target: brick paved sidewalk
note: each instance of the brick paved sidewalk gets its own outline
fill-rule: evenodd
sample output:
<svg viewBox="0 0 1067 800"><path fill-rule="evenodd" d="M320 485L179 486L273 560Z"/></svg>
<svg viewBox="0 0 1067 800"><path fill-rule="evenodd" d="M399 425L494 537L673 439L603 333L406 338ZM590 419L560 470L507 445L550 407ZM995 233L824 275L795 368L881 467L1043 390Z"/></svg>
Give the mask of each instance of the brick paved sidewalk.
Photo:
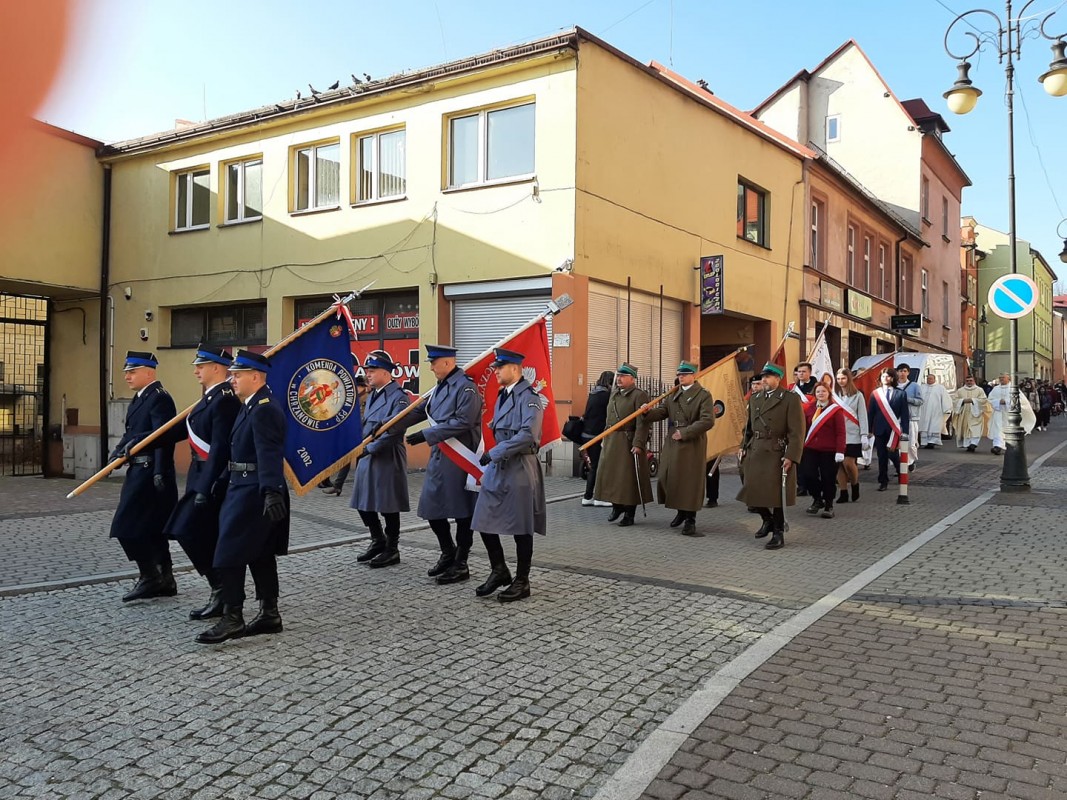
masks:
<svg viewBox="0 0 1067 800"><path fill-rule="evenodd" d="M1067 465L1062 451L1039 471L1029 495L997 495L806 630L745 679L691 735L642 795L649 800L686 800L788 798L867 798L909 800L924 798L1067 798L1067 551L1062 544Z"/></svg>

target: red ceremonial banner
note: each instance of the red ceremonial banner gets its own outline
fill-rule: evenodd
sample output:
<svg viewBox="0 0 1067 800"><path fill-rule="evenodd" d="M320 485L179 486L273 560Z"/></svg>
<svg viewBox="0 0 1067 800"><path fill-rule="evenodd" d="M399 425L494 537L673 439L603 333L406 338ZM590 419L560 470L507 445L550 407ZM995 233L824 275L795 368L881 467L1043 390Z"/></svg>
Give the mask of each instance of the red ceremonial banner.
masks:
<svg viewBox="0 0 1067 800"><path fill-rule="evenodd" d="M522 367L523 376L540 396L545 410L542 427L541 448L560 439L561 435L551 384L551 371L546 320L540 319L537 323L521 331L499 346L524 354L525 358ZM494 411L499 390L494 372L490 365L494 359L494 354L490 353L466 369L466 373L471 377L483 399L483 417L482 424L483 448L487 451L496 443L488 426Z"/></svg>
<svg viewBox="0 0 1067 800"><path fill-rule="evenodd" d="M882 360L860 373L854 377L854 382L856 386L862 393L868 403L875 388L877 388L881 385L879 375L882 369L893 366L895 353L888 353Z"/></svg>

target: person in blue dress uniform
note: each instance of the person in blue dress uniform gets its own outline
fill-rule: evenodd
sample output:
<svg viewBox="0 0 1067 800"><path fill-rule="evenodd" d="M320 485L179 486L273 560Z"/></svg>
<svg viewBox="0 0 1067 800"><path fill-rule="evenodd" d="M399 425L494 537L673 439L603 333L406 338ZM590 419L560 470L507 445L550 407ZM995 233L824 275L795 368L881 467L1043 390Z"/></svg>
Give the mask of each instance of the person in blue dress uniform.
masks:
<svg viewBox="0 0 1067 800"><path fill-rule="evenodd" d="M497 443L480 457L485 470L472 521L473 528L479 531L490 559L492 570L487 580L476 589L476 596L491 596L498 588L507 587L497 598L502 602L511 602L530 597L529 576L533 550L533 534L545 535L548 531L543 477L538 456L542 431L544 408L542 400L522 374L523 354L497 347L492 364L500 389L490 428ZM513 536L516 545L517 569L513 580L506 564L500 535Z"/></svg>
<svg viewBox="0 0 1067 800"><path fill-rule="evenodd" d="M177 441L187 440L190 448L190 463L185 492L179 500L164 529L165 534L178 542L198 572L206 578L211 588L211 595L206 605L190 611L189 617L194 620L218 617L222 615L221 583L212 566L218 537L218 517L226 486L225 475L229 458L229 443L233 424L242 406L229 383L227 371L233 360L224 348L212 347L201 344L198 348L193 363L193 372L204 393L187 416L185 424L171 429L171 438Z"/></svg>
<svg viewBox="0 0 1067 800"><path fill-rule="evenodd" d="M350 504L371 532L371 546L356 559L376 569L400 563L399 548L400 513L410 511L407 476L407 454L404 438L406 418L369 443L355 465L354 489ZM392 373L396 366L383 351L374 351L366 359L364 368L370 391L366 402L363 429L365 435L372 435L385 423L409 405L409 395L393 379Z"/></svg>
<svg viewBox="0 0 1067 800"><path fill-rule="evenodd" d="M177 591L168 544L163 528L177 500L177 489L172 442L159 441L128 458L128 468L122 487L119 503L111 524L110 536L119 540L127 557L138 564L139 578L133 589L121 598L124 602L155 597L176 595ZM125 431L110 458L114 459L128 454L132 447L176 415L175 403L156 377L158 361L153 353L129 351L126 356L123 374L127 386L136 393L126 412Z"/></svg>
<svg viewBox="0 0 1067 800"><path fill-rule="evenodd" d="M406 436L409 445L428 443L431 448L425 479L417 510L418 517L428 521L439 542L441 554L436 564L426 573L441 585L469 580L468 557L473 541L471 522L478 493L466 489L468 474L441 450L440 443L453 440L474 455L481 439L482 402L472 380L456 363L456 348L439 345L426 345L428 360L438 382L428 400L408 415L409 427L428 418L432 426ZM453 543L449 519L456 519L456 538Z"/></svg>
<svg viewBox="0 0 1067 800"><path fill-rule="evenodd" d="M243 350L237 352L229 369L234 393L243 405L232 427L229 444L228 485L219 513L219 535L212 566L219 583L223 608L221 617L216 624L196 637L198 643L218 643L234 637L277 633L282 631L282 620L278 608L279 586L276 556L287 554L290 517L289 495L283 472L286 417L279 401L266 384L270 361L262 355ZM260 606L259 614L246 626L243 618L244 588L246 567L252 576Z"/></svg>

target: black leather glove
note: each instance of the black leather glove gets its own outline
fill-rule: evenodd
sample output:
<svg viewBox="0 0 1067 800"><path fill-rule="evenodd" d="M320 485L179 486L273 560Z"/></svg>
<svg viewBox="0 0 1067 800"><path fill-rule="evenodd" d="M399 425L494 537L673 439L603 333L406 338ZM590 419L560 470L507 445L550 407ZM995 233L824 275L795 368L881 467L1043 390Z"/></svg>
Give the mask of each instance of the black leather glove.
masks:
<svg viewBox="0 0 1067 800"><path fill-rule="evenodd" d="M133 435L118 451L122 457L129 458L130 456L130 451L141 441L147 437L144 435Z"/></svg>
<svg viewBox="0 0 1067 800"><path fill-rule="evenodd" d="M122 450L122 448L117 447L108 455L108 460L111 461L124 457Z"/></svg>
<svg viewBox="0 0 1067 800"><path fill-rule="evenodd" d="M480 463L482 466L486 466L492 462L492 459L488 452L486 452L481 455L480 459Z"/></svg>
<svg viewBox="0 0 1067 800"><path fill-rule="evenodd" d="M286 514L285 503L281 493L274 491L269 491L265 493L264 503L263 516L273 522L278 522L284 519Z"/></svg>
<svg viewBox="0 0 1067 800"><path fill-rule="evenodd" d="M156 492L164 492L166 489L166 482L164 476L160 474L155 474L153 477L153 485Z"/></svg>
<svg viewBox="0 0 1067 800"><path fill-rule="evenodd" d="M201 492L197 492L194 497L193 505L199 509L205 508L209 502L209 496Z"/></svg>
<svg viewBox="0 0 1067 800"><path fill-rule="evenodd" d="M425 442L426 440L424 432L420 431L408 435L405 437L408 444L414 446Z"/></svg>

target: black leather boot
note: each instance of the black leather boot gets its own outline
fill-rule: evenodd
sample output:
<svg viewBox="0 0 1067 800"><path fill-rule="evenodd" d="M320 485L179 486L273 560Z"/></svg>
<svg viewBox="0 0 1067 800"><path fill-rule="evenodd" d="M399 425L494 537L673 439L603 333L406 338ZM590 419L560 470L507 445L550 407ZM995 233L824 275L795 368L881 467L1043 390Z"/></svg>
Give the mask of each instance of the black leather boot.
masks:
<svg viewBox="0 0 1067 800"><path fill-rule="evenodd" d="M162 595L162 585L158 565L145 561L138 561L139 577L133 589L122 597L122 601L126 602L157 597Z"/></svg>
<svg viewBox="0 0 1067 800"><path fill-rule="evenodd" d="M678 511L675 517L668 525L672 528L676 528L682 525L686 521L687 517L686 513L682 511Z"/></svg>
<svg viewBox="0 0 1067 800"><path fill-rule="evenodd" d="M371 542L369 546L364 552L357 556L357 562L363 563L370 561L382 553L386 547L386 541L384 533L381 528L380 523L370 528Z"/></svg>
<svg viewBox="0 0 1067 800"><path fill-rule="evenodd" d="M283 631L282 619L278 610L278 603L277 598L260 600L260 610L256 617L245 626L243 636L250 636L279 633Z"/></svg>
<svg viewBox="0 0 1067 800"><path fill-rule="evenodd" d="M627 527L635 525L635 508L628 507L624 507L623 515L618 527Z"/></svg>
<svg viewBox="0 0 1067 800"><path fill-rule="evenodd" d="M855 502L859 499L860 493L860 483L852 483L851 486L851 502Z"/></svg>
<svg viewBox="0 0 1067 800"><path fill-rule="evenodd" d="M221 597L221 582L216 573L212 572L207 576L211 589L211 593L207 604L200 608L194 609L189 612L189 616L190 620L197 620L221 617L223 610L223 603Z"/></svg>
<svg viewBox="0 0 1067 800"><path fill-rule="evenodd" d="M211 644L220 643L229 639L238 638L244 635L245 627L241 606L235 606L225 605L221 619L214 626L197 635L195 642L205 644Z"/></svg>
<svg viewBox="0 0 1067 800"><path fill-rule="evenodd" d="M608 518L608 522L615 522L622 515L623 511L623 507L617 504L612 504L612 511Z"/></svg>
<svg viewBox="0 0 1067 800"><path fill-rule="evenodd" d="M436 576L436 582L441 585L450 584L467 581L470 577L468 566L469 547L458 546L455 555L447 570Z"/></svg>
<svg viewBox="0 0 1067 800"><path fill-rule="evenodd" d="M682 532L683 535L697 538L704 537L704 533L696 531L695 520L695 515L691 514L687 514L683 523Z"/></svg>
<svg viewBox="0 0 1067 800"><path fill-rule="evenodd" d="M756 532L755 537L756 539L764 538L772 532L774 527L772 517L764 513L761 513L763 523L760 529Z"/></svg>
<svg viewBox="0 0 1067 800"><path fill-rule="evenodd" d="M515 577L510 586L497 596L498 601L504 603L513 602L528 598L530 595L530 588L529 575L531 564L528 556L525 559L520 556L517 566Z"/></svg>
<svg viewBox="0 0 1067 800"><path fill-rule="evenodd" d="M427 570L427 575L432 578L444 573L451 567L456 551L456 544L452 539L449 521L445 520L430 520L430 526L437 539L441 554L434 566Z"/></svg>
<svg viewBox="0 0 1067 800"><path fill-rule="evenodd" d="M494 593L497 589L509 585L513 579L504 559L502 551L495 553L490 550L489 555L492 569L489 576L484 583L476 588L475 592L477 597L485 597Z"/></svg>
<svg viewBox="0 0 1067 800"><path fill-rule="evenodd" d="M845 503L849 503L849 492L845 489L841 489L838 496L837 500L838 504Z"/></svg>
<svg viewBox="0 0 1067 800"><path fill-rule="evenodd" d="M370 560L369 565L372 568L382 568L400 563L400 556L398 548L399 532L390 531L385 534L385 542L384 549L376 556Z"/></svg>
<svg viewBox="0 0 1067 800"><path fill-rule="evenodd" d="M428 577L438 577L447 572L453 565L455 557L455 553L450 553L442 552L434 566L427 570Z"/></svg>
<svg viewBox="0 0 1067 800"><path fill-rule="evenodd" d="M772 550L781 549L784 545L784 532L781 530L775 530L772 535L770 541L765 545L765 549Z"/></svg>
<svg viewBox="0 0 1067 800"><path fill-rule="evenodd" d="M176 581L173 574L172 564L168 553L168 555L159 567L160 577L160 596L175 596L177 593Z"/></svg>

